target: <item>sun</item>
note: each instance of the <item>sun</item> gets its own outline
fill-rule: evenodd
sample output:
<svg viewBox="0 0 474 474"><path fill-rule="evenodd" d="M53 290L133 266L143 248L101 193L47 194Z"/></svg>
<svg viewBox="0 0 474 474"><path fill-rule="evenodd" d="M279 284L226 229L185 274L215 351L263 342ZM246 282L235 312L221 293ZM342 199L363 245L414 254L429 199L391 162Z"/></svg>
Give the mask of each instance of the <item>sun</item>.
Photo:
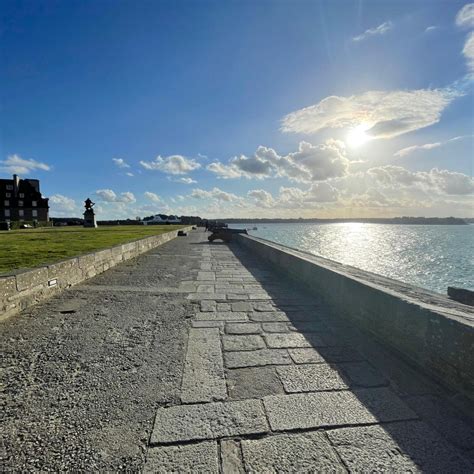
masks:
<svg viewBox="0 0 474 474"><path fill-rule="evenodd" d="M347 144L351 147L356 148L362 145L371 139L372 137L365 132L371 127L366 124L362 124L349 131L349 132L346 138Z"/></svg>

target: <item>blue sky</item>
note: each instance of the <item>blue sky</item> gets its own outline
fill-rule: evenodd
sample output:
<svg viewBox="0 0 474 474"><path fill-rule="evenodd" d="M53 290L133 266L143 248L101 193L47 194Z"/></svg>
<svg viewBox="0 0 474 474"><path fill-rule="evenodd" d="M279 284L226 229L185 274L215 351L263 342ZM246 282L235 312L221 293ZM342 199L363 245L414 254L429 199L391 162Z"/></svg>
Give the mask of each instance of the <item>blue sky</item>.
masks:
<svg viewBox="0 0 474 474"><path fill-rule="evenodd" d="M160 212L218 217L233 216L300 217L427 215L473 216L473 149L474 5L455 1L133 1L4 1L1 5L1 70L0 177L17 174L41 179L43 193L51 199L52 215L80 215L82 202L88 195L97 202L99 218L144 216Z"/></svg>

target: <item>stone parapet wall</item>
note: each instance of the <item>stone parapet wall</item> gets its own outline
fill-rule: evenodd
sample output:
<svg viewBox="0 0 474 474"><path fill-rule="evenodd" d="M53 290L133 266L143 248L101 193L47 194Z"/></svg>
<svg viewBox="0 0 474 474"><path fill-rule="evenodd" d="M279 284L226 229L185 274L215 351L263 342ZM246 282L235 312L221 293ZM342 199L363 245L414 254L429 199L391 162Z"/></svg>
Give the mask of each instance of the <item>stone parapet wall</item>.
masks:
<svg viewBox="0 0 474 474"><path fill-rule="evenodd" d="M292 249L266 240L239 234L235 240L260 258L264 258L278 269L290 275L330 304L337 314L354 322L362 329L369 332L385 345L438 380L442 384L474 400L474 313L473 308L453 301L441 295L329 260Z"/></svg>
<svg viewBox="0 0 474 474"><path fill-rule="evenodd" d="M18 271L8 274L0 275L0 320L5 319L38 302L55 295L64 289L93 277L113 267L122 262L130 259L161 245L177 236L176 230L101 250L55 263L24 271ZM188 231L192 227L188 227L180 230Z"/></svg>

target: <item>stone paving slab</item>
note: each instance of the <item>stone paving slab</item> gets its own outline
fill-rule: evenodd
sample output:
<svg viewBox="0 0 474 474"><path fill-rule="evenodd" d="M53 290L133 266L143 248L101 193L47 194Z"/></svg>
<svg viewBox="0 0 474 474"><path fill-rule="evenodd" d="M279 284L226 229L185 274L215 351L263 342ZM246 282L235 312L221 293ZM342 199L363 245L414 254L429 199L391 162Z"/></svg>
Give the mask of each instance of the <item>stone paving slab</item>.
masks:
<svg viewBox="0 0 474 474"><path fill-rule="evenodd" d="M272 333L286 333L290 332L288 326L288 324L284 322L275 322L271 323L262 323L262 327L265 332Z"/></svg>
<svg viewBox="0 0 474 474"><path fill-rule="evenodd" d="M317 428L322 427L367 424L380 422L411 419L416 418L415 413L411 410L394 394L385 388L353 391L321 392L264 397L264 403L271 428L276 431Z"/></svg>
<svg viewBox="0 0 474 474"><path fill-rule="evenodd" d="M144 473L168 473L172 472L187 473L203 472L219 474L218 447L216 441L205 441L195 444L190 444L174 446L159 446L148 449L147 461L144 467Z"/></svg>
<svg viewBox="0 0 474 474"><path fill-rule="evenodd" d="M195 320L200 321L206 320L221 321L248 321L247 313L241 312L224 312L216 311L214 312L200 312L195 315Z"/></svg>
<svg viewBox="0 0 474 474"><path fill-rule="evenodd" d="M340 390L350 388L344 377L339 371L327 364L314 364L310 365L302 365L279 367L276 369L279 376L287 393L310 392L314 391L335 390Z"/></svg>
<svg viewBox="0 0 474 474"><path fill-rule="evenodd" d="M292 362L287 350L281 349L262 349L257 351L245 352L228 352L224 354L225 366L228 368L237 368L272 365L284 365L293 363Z"/></svg>
<svg viewBox="0 0 474 474"><path fill-rule="evenodd" d="M291 472L297 473L322 472L346 472L334 449L322 433L306 433L302 434L269 436L258 440L245 440L241 443L246 472L270 472L274 473Z"/></svg>
<svg viewBox="0 0 474 474"><path fill-rule="evenodd" d="M245 473L241 457L241 452L240 443L233 440L222 440L221 443L221 456L222 474L241 474Z"/></svg>
<svg viewBox="0 0 474 474"><path fill-rule="evenodd" d="M225 327L226 334L232 334L236 335L241 334L260 334L262 331L260 324L254 323L227 323Z"/></svg>
<svg viewBox="0 0 474 474"><path fill-rule="evenodd" d="M224 351L253 351L265 348L265 344L262 337L258 335L227 335L222 338Z"/></svg>
<svg viewBox="0 0 474 474"><path fill-rule="evenodd" d="M284 393L283 387L274 367L262 366L264 367L253 367L228 370L226 376L229 395L229 399L256 399L271 395L276 395Z"/></svg>
<svg viewBox="0 0 474 474"><path fill-rule="evenodd" d="M317 349L312 348L290 349L289 350L290 355L294 362L298 364L328 362L340 362L363 361L365 358L360 353L353 349L346 346L335 346L331 347L320 347Z"/></svg>
<svg viewBox="0 0 474 474"><path fill-rule="evenodd" d="M276 333L272 334L268 334L264 335L266 343L269 348L296 348L300 347L304 348L316 346L322 346L326 345L326 344L321 337L312 333L297 333L279 334Z"/></svg>
<svg viewBox="0 0 474 474"><path fill-rule="evenodd" d="M387 385L388 383L387 379L376 369L371 366L366 362L351 362L347 363L342 363L335 367L339 367L348 378L352 386L369 387L373 387Z"/></svg>
<svg viewBox="0 0 474 474"><path fill-rule="evenodd" d="M191 328L189 332L188 344L183 377L181 393L181 399L183 403L193 403L210 401L223 400L227 397L227 391L225 382L219 329L215 328Z"/></svg>
<svg viewBox="0 0 474 474"><path fill-rule="evenodd" d="M186 441L212 439L235 436L266 433L268 429L268 425L261 400L246 400L245 401L217 402L194 405L180 405L167 408L161 408L157 410L153 431L151 437L151 444L176 443Z"/></svg>
<svg viewBox="0 0 474 474"><path fill-rule="evenodd" d="M273 311L271 312L254 312L249 314L250 320L257 322L288 322L289 320L287 316L284 312Z"/></svg>
<svg viewBox="0 0 474 474"><path fill-rule="evenodd" d="M472 473L473 465L462 457L458 451L428 427L424 422L412 421L379 426L345 428L328 431L328 437L338 453L351 472L415 472L448 473Z"/></svg>

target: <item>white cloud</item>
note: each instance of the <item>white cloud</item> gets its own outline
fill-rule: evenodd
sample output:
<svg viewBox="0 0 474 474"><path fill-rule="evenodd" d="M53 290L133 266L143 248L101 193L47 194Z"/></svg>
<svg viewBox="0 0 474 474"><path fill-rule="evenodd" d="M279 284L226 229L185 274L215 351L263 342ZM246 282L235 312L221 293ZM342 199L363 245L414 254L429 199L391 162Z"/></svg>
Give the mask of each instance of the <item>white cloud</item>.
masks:
<svg viewBox="0 0 474 474"><path fill-rule="evenodd" d="M458 13L456 17L456 22L457 26L461 27L470 28L474 28L474 3L470 3L463 6L462 8Z"/></svg>
<svg viewBox="0 0 474 474"><path fill-rule="evenodd" d="M463 51L463 55L464 55L467 61L467 65L470 72L474 74L474 32L471 32L468 36L464 45Z"/></svg>
<svg viewBox="0 0 474 474"><path fill-rule="evenodd" d="M192 179L193 178L187 177L182 177L175 180L173 181L179 183L186 184L188 185L197 183L197 181Z"/></svg>
<svg viewBox="0 0 474 474"><path fill-rule="evenodd" d="M152 201L157 203L162 201L159 195L156 194L152 192L148 192L148 191L144 193L144 196L148 199Z"/></svg>
<svg viewBox="0 0 474 474"><path fill-rule="evenodd" d="M371 138L390 138L435 124L440 120L441 114L454 98L458 97L461 93L448 89L423 89L407 91L369 91L362 94L348 97L332 96L325 98L317 104L296 111L285 116L282 121L282 130L286 132L313 134L321 130L331 128L356 127L364 124L367 128L364 132Z"/></svg>
<svg viewBox="0 0 474 474"><path fill-rule="evenodd" d="M78 209L75 200L66 196L59 194L54 194L49 199L50 209L51 215L55 216L64 217L74 217L75 214L78 214Z"/></svg>
<svg viewBox="0 0 474 474"><path fill-rule="evenodd" d="M182 174L186 174L201 167L199 163L192 159L189 159L183 156L179 155L172 155L165 158L158 156L153 161L149 162L144 161L140 161L140 163L145 169L150 170L156 170L161 171L168 174L178 175Z"/></svg>
<svg viewBox="0 0 474 474"><path fill-rule="evenodd" d="M299 143L298 150L283 156L279 155L274 149L260 146L251 157L242 156L238 158L232 158L227 165L219 162L213 163L206 168L224 179L236 178L261 179L272 177L286 177L294 181L304 182L319 181L330 178L345 175L350 162L346 157L344 144L340 141L331 139L320 145L314 145L303 141Z"/></svg>
<svg viewBox="0 0 474 474"><path fill-rule="evenodd" d="M467 138L472 138L472 135L468 135L466 136L462 136L454 137L443 142L439 142L431 143L420 145L415 145L408 147L402 149L393 154L398 157L403 157L407 156L412 153L419 150L429 150L443 146L452 142Z"/></svg>
<svg viewBox="0 0 474 474"><path fill-rule="evenodd" d="M197 188L193 190L190 196L197 199L214 199L218 201L230 202L233 201L238 201L239 197L234 194L226 192L216 187L212 188L214 189L208 191L201 189Z"/></svg>
<svg viewBox="0 0 474 474"><path fill-rule="evenodd" d="M127 203L133 203L137 201L133 193L129 192L123 192L118 195L111 189L100 189L94 193L99 196L102 200L106 202Z"/></svg>
<svg viewBox="0 0 474 474"><path fill-rule="evenodd" d="M0 161L0 170L4 172L15 174L28 174L33 171L38 170L48 171L52 168L50 166L44 163L39 162L33 159L22 159L19 155L16 154L8 156L6 160Z"/></svg>
<svg viewBox="0 0 474 474"><path fill-rule="evenodd" d="M362 34L352 38L352 41L357 42L359 42L369 38L373 36L382 35L393 29L393 25L391 21L387 21L374 28L368 29L363 33Z"/></svg>
<svg viewBox="0 0 474 474"><path fill-rule="evenodd" d="M127 164L124 159L120 158L112 158L112 160L116 166L123 169L124 168L130 168L130 165Z"/></svg>
<svg viewBox="0 0 474 474"><path fill-rule="evenodd" d="M443 144L440 142L434 142L436 143L431 143L420 145L416 145L404 148L394 153L394 156L403 157L404 157L418 150L428 150L436 148L441 146Z"/></svg>
<svg viewBox="0 0 474 474"><path fill-rule="evenodd" d="M272 207L275 203L274 199L270 193L264 190L260 189L256 189L248 192L247 194L249 197L254 199L257 205L266 208Z"/></svg>
<svg viewBox="0 0 474 474"><path fill-rule="evenodd" d="M426 33L428 33L434 31L438 29L438 27L433 25L434 26L429 26L423 31Z"/></svg>
<svg viewBox="0 0 474 474"><path fill-rule="evenodd" d="M134 174L130 172L126 172L125 174L130 177L134 177Z"/></svg>

